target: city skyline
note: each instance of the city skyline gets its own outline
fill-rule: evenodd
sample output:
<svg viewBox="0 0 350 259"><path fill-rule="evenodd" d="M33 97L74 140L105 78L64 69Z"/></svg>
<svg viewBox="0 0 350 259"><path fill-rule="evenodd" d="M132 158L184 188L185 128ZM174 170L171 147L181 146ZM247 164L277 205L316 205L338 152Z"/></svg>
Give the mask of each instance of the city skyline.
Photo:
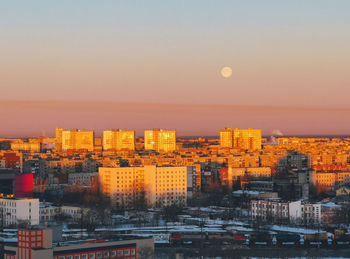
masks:
<svg viewBox="0 0 350 259"><path fill-rule="evenodd" d="M306 107L227 105L205 105L141 103L93 102L79 102L67 101L63 102L53 101L39 101L35 102L27 101L9 101L0 103L0 115L5 122L0 129L0 137L32 137L42 135L44 131L47 136L55 136L55 127L61 127L69 129L76 128L88 130L92 129L102 136L102 131L117 128L135 130L137 136L142 136L145 129L162 128L175 129L178 136L219 136L219 130L226 127L239 128L261 128L264 136L275 135L280 132L284 135L348 135L350 131L350 122L344 119L350 115L350 109L345 108Z"/></svg>

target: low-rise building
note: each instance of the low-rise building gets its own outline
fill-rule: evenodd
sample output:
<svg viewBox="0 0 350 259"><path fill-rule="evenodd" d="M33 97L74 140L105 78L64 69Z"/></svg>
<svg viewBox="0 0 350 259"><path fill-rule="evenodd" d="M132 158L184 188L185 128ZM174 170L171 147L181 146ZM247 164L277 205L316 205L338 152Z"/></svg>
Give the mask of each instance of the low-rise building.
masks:
<svg viewBox="0 0 350 259"><path fill-rule="evenodd" d="M82 215L86 215L86 214L89 209L85 208L82 208L77 206L61 206L60 209L60 213L66 216L70 217L75 221L80 220L82 216Z"/></svg>
<svg viewBox="0 0 350 259"><path fill-rule="evenodd" d="M54 206L50 203L40 202L39 208L40 222L45 222L54 221L57 214L58 215L60 212L60 207Z"/></svg>
<svg viewBox="0 0 350 259"><path fill-rule="evenodd" d="M289 222L295 224L317 224L321 223L321 204L317 203L316 204L308 203L304 203L300 201L288 202L284 202L273 200L251 200L251 217L254 219L258 219L264 221L282 221Z"/></svg>
<svg viewBox="0 0 350 259"><path fill-rule="evenodd" d="M80 184L85 186L89 186L96 181L98 173L96 172L91 173L85 172L81 173L74 173L68 174L68 183L69 185Z"/></svg>
<svg viewBox="0 0 350 259"><path fill-rule="evenodd" d="M4 259L28 259L32 258L49 259L86 259L109 258L127 258L131 259L142 258L152 258L154 254L154 240L150 237L127 237L121 238L116 241L110 240L109 241L103 240L75 241L74 244L53 244L52 239L52 229L31 228L33 229L22 229L18 230L18 246L4 246Z"/></svg>

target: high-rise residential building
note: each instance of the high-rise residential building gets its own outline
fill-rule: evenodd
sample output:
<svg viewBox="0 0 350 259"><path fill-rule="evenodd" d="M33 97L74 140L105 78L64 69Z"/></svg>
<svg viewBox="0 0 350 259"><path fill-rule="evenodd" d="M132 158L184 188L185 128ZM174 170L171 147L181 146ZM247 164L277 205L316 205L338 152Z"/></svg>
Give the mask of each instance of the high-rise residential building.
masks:
<svg viewBox="0 0 350 259"><path fill-rule="evenodd" d="M175 204L186 204L188 189L192 190L193 167L167 167L146 166L142 167L125 167L113 168L99 167L99 177L103 193L111 198L112 203L127 206L133 205L132 203L143 195L150 206L159 206ZM190 188L188 185L188 177L191 181Z"/></svg>
<svg viewBox="0 0 350 259"><path fill-rule="evenodd" d="M92 131L82 131L74 129L72 130L68 130L56 129L56 149L59 150L65 151L72 150L84 150L93 151L94 149L94 132Z"/></svg>
<svg viewBox="0 0 350 259"><path fill-rule="evenodd" d="M220 147L225 148L232 148L233 146L233 129L229 128L225 128L225 129L220 130Z"/></svg>
<svg viewBox="0 0 350 259"><path fill-rule="evenodd" d="M135 131L128 131L122 130L118 129L120 130L115 130L103 131L103 149L106 150L135 150Z"/></svg>
<svg viewBox="0 0 350 259"><path fill-rule="evenodd" d="M175 151L176 149L176 131L174 130L152 129L154 130L145 130L144 135L145 150L154 150L160 152L164 152Z"/></svg>
<svg viewBox="0 0 350 259"><path fill-rule="evenodd" d="M55 146L56 151L61 152L62 150L62 132L65 130L62 128L57 128L56 126L56 131Z"/></svg>
<svg viewBox="0 0 350 259"><path fill-rule="evenodd" d="M261 150L262 140L262 134L261 129L250 129L252 128L244 129L240 129L236 128L233 132L233 136L234 142L233 146L238 149L245 150L253 151L256 150Z"/></svg>

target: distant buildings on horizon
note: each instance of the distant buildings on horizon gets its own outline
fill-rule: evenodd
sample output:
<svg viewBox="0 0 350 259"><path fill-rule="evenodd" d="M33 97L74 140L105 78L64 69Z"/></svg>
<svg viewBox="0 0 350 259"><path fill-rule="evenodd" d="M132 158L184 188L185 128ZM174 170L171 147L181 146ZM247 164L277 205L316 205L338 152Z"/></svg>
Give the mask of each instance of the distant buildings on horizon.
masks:
<svg viewBox="0 0 350 259"><path fill-rule="evenodd" d="M226 128L221 130L220 131L220 147L225 148L232 148L251 151L261 150L262 140L262 133L261 129L237 129ZM62 128L56 128L55 149L58 151L83 150L94 151L94 144L95 142L94 131L84 131L75 129L69 130L65 130ZM156 129L144 130L144 150L153 150L159 152L171 152L176 150L176 130ZM116 151L127 150L131 151L135 150L135 131L131 130L126 130L117 129L113 130L103 130L102 147L104 151Z"/></svg>

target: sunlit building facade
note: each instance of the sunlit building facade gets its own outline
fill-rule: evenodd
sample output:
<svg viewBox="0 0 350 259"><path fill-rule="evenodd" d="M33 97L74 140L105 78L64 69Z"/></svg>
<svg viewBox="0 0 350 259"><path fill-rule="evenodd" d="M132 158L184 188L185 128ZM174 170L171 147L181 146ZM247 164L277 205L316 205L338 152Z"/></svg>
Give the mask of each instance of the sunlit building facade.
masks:
<svg viewBox="0 0 350 259"><path fill-rule="evenodd" d="M160 152L166 152L175 151L176 149L176 131L174 130L152 129L154 130L145 130L144 135L145 150L154 150Z"/></svg>
<svg viewBox="0 0 350 259"><path fill-rule="evenodd" d="M64 130L63 128L58 128L57 126L56 130L55 145L55 147L56 151L61 152L62 150L62 134Z"/></svg>
<svg viewBox="0 0 350 259"><path fill-rule="evenodd" d="M348 171L345 171L341 172L317 172L315 173L316 177L316 182L317 186L319 189L319 191L327 191L338 188L343 186L350 185L350 172Z"/></svg>
<svg viewBox="0 0 350 259"><path fill-rule="evenodd" d="M225 148L232 148L233 146L233 130L230 128L227 128L220 130L220 147Z"/></svg>
<svg viewBox="0 0 350 259"><path fill-rule="evenodd" d="M187 167L167 167L145 166L143 167L131 167L109 168L99 167L99 177L102 190L103 193L111 198L112 203L127 207L133 204L143 193L149 206L164 206L174 204L186 204L187 194Z"/></svg>
<svg viewBox="0 0 350 259"><path fill-rule="evenodd" d="M236 128L233 132L234 144L234 148L245 150L253 151L256 150L261 150L262 140L262 133L261 129L250 129L252 128L244 129L240 129Z"/></svg>
<svg viewBox="0 0 350 259"><path fill-rule="evenodd" d="M103 131L103 150L135 150L135 131L115 130L110 130L106 131Z"/></svg>
<svg viewBox="0 0 350 259"><path fill-rule="evenodd" d="M33 152L36 153L36 152L40 152L41 148L41 143L37 142L26 142L20 141L22 142L17 142L11 143L11 149L15 151Z"/></svg>
<svg viewBox="0 0 350 259"><path fill-rule="evenodd" d="M74 129L75 130L63 130L62 133L59 131L58 141L56 141L57 144L60 139L60 134L62 134L62 151L75 150L84 150L93 151L94 149L94 132L92 131L82 131Z"/></svg>

